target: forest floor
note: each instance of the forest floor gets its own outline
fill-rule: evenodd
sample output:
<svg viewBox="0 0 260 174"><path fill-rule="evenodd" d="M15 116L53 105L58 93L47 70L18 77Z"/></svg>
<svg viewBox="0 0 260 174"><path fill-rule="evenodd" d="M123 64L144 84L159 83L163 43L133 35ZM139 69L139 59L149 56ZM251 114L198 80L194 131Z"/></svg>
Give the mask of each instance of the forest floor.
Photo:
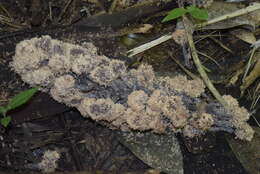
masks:
<svg viewBox="0 0 260 174"><path fill-rule="evenodd" d="M56 39L79 44L86 42L92 42L99 48L98 53L125 61L134 67L142 63L148 63L152 65L155 71L161 74L168 74L185 73L176 62L185 66L182 47L171 40L136 56L132 59L128 58L126 52L130 49L159 37L164 34L172 32L176 26L176 21L162 25L161 21L164 16L165 12L177 7L177 3L164 3L159 6L137 6L132 9L139 8L140 13L129 10L125 7L112 8L112 1L96 0L18 0L1 0L0 6L0 106L4 105L16 94L28 88L14 72L10 69L9 64L15 52L15 45L23 40L42 35L49 35ZM44 171L39 169L38 165L44 153L49 150L59 152L61 156L55 171L60 172L79 173L83 170L87 173L159 173L139 159L124 145L118 140L115 131L98 124L89 119L83 118L77 110L56 102L46 94L38 92L29 103L8 113L12 119L11 124L6 127L0 126L0 173L27 173L32 172L36 173ZM194 40L202 62L207 69L208 75L221 94L228 94L240 98L239 79L235 84L229 85L234 74L245 66L251 49L250 45L230 33L230 28L229 29L215 30L195 31ZM228 144L226 134L219 132L217 133L210 133L198 138L189 139L178 134L177 137L180 143L184 159L183 166L185 174L248 174ZM259 77L246 91L244 95L240 100L241 105L249 109L253 101L251 96L259 85ZM195 66L191 63L186 69L199 76ZM253 110L258 114L254 119L259 120L259 106ZM258 124L252 118L250 122L253 126ZM145 31L141 31L143 24L147 24ZM205 92L210 96L210 91Z"/></svg>

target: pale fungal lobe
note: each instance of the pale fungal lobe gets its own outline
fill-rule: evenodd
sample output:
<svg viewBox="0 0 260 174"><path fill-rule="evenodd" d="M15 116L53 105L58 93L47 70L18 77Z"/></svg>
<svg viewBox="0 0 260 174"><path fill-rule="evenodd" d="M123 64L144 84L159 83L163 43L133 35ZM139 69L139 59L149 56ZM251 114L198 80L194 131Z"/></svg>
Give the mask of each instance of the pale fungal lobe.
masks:
<svg viewBox="0 0 260 174"><path fill-rule="evenodd" d="M144 91L140 90L139 91L135 91L131 93L128 97L127 103L130 108L134 111L141 111L145 109L148 98L148 96Z"/></svg>
<svg viewBox="0 0 260 174"><path fill-rule="evenodd" d="M207 131L226 131L235 134L238 138L246 140L251 140L254 133L252 129L246 122L250 117L246 109L239 107L238 103L232 96L223 96L227 102L230 109L227 110L218 103L207 103L204 111L198 111L197 104L203 102L200 96L206 89L201 79L188 80L186 76L179 75L174 77L157 77L154 72L152 66L145 64L140 65L137 69L127 70L126 66L123 61L108 58L107 56L97 54L97 48L91 43L85 43L84 46L75 45L52 39L49 35L23 41L17 44L16 51L11 67L18 73L25 82L33 86L41 86L41 90L48 93L56 100L69 106L76 107L84 117L89 117L111 128L115 128L127 131L132 129L143 131L150 130L154 132L161 133L168 131L181 132L186 136L192 137L201 135Z"/></svg>

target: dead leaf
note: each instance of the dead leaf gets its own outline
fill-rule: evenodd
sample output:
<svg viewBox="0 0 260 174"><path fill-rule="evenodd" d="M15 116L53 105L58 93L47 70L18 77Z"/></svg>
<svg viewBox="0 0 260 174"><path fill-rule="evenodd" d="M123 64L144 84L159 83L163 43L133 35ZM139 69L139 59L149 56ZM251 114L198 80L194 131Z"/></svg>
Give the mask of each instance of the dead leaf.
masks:
<svg viewBox="0 0 260 174"><path fill-rule="evenodd" d="M144 162L153 168L158 169L166 173L183 174L183 159L179 144L177 139L174 134L165 135L161 135L150 132L143 132L145 133L137 132L118 132L118 137L120 142L130 149L134 154Z"/></svg>
<svg viewBox="0 0 260 174"><path fill-rule="evenodd" d="M254 33L245 29L233 29L235 30L231 30L230 33L236 37L250 44L254 44L256 41L256 36L255 38Z"/></svg>
<svg viewBox="0 0 260 174"><path fill-rule="evenodd" d="M235 154L238 159L246 170L252 174L260 174L260 128L258 127L254 127L255 133L254 137L251 142L247 142L239 140L235 140L235 139L228 135L227 134L227 138L226 138L232 150Z"/></svg>

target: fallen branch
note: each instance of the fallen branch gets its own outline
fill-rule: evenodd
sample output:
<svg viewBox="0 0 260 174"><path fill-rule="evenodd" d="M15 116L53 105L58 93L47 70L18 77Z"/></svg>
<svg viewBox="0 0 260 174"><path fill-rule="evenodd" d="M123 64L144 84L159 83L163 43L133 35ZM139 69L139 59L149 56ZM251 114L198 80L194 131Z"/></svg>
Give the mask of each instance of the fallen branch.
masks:
<svg viewBox="0 0 260 174"><path fill-rule="evenodd" d="M55 40L48 36L44 36L40 38L34 38L20 42L16 47L16 52L11 65L14 70L19 73L24 82L28 83L32 86L40 86L42 91L49 93L56 101L78 109L83 116L88 117L113 129L146 131L150 130L157 133L175 132L182 132L185 136L192 137L201 135L207 131L221 131L234 132L237 137L241 139L250 141L253 137L254 131L246 122L249 118L249 112L244 108L239 106L238 101L231 96L222 96L228 104L213 102L209 102L205 104L205 110L197 108L196 105L203 102L201 96L204 92L205 87L203 81L199 79L192 80L188 80L186 76L178 75L174 77L162 76L157 76L150 65L142 64L136 69L127 69L123 61L111 59L103 55L98 55L96 47L91 43L87 43L85 47ZM203 77L205 80L205 71L200 69ZM226 107L230 107L230 110L225 109L221 104ZM195 46L192 55L195 56ZM196 65L200 61L195 59ZM190 32L189 37L193 37Z"/></svg>

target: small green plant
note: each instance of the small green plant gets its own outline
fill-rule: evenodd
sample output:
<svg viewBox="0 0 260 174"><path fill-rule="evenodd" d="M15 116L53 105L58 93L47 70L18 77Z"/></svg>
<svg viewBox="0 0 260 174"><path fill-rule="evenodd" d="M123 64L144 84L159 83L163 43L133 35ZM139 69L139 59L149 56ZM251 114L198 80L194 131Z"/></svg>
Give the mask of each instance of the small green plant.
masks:
<svg viewBox="0 0 260 174"><path fill-rule="evenodd" d="M170 11L166 17L162 20L162 22L166 22L180 17L187 13L188 13L195 19L203 20L207 20L208 18L208 13L206 9L202 9L194 6L189 6L185 8L176 8Z"/></svg>
<svg viewBox="0 0 260 174"><path fill-rule="evenodd" d="M38 88L32 88L18 94L11 98L7 105L5 106L0 106L0 114L4 117L0 119L0 124L4 126L5 127L7 127L11 121L11 117L6 115L7 112L16 108L24 104L30 100L33 95L37 92Z"/></svg>

